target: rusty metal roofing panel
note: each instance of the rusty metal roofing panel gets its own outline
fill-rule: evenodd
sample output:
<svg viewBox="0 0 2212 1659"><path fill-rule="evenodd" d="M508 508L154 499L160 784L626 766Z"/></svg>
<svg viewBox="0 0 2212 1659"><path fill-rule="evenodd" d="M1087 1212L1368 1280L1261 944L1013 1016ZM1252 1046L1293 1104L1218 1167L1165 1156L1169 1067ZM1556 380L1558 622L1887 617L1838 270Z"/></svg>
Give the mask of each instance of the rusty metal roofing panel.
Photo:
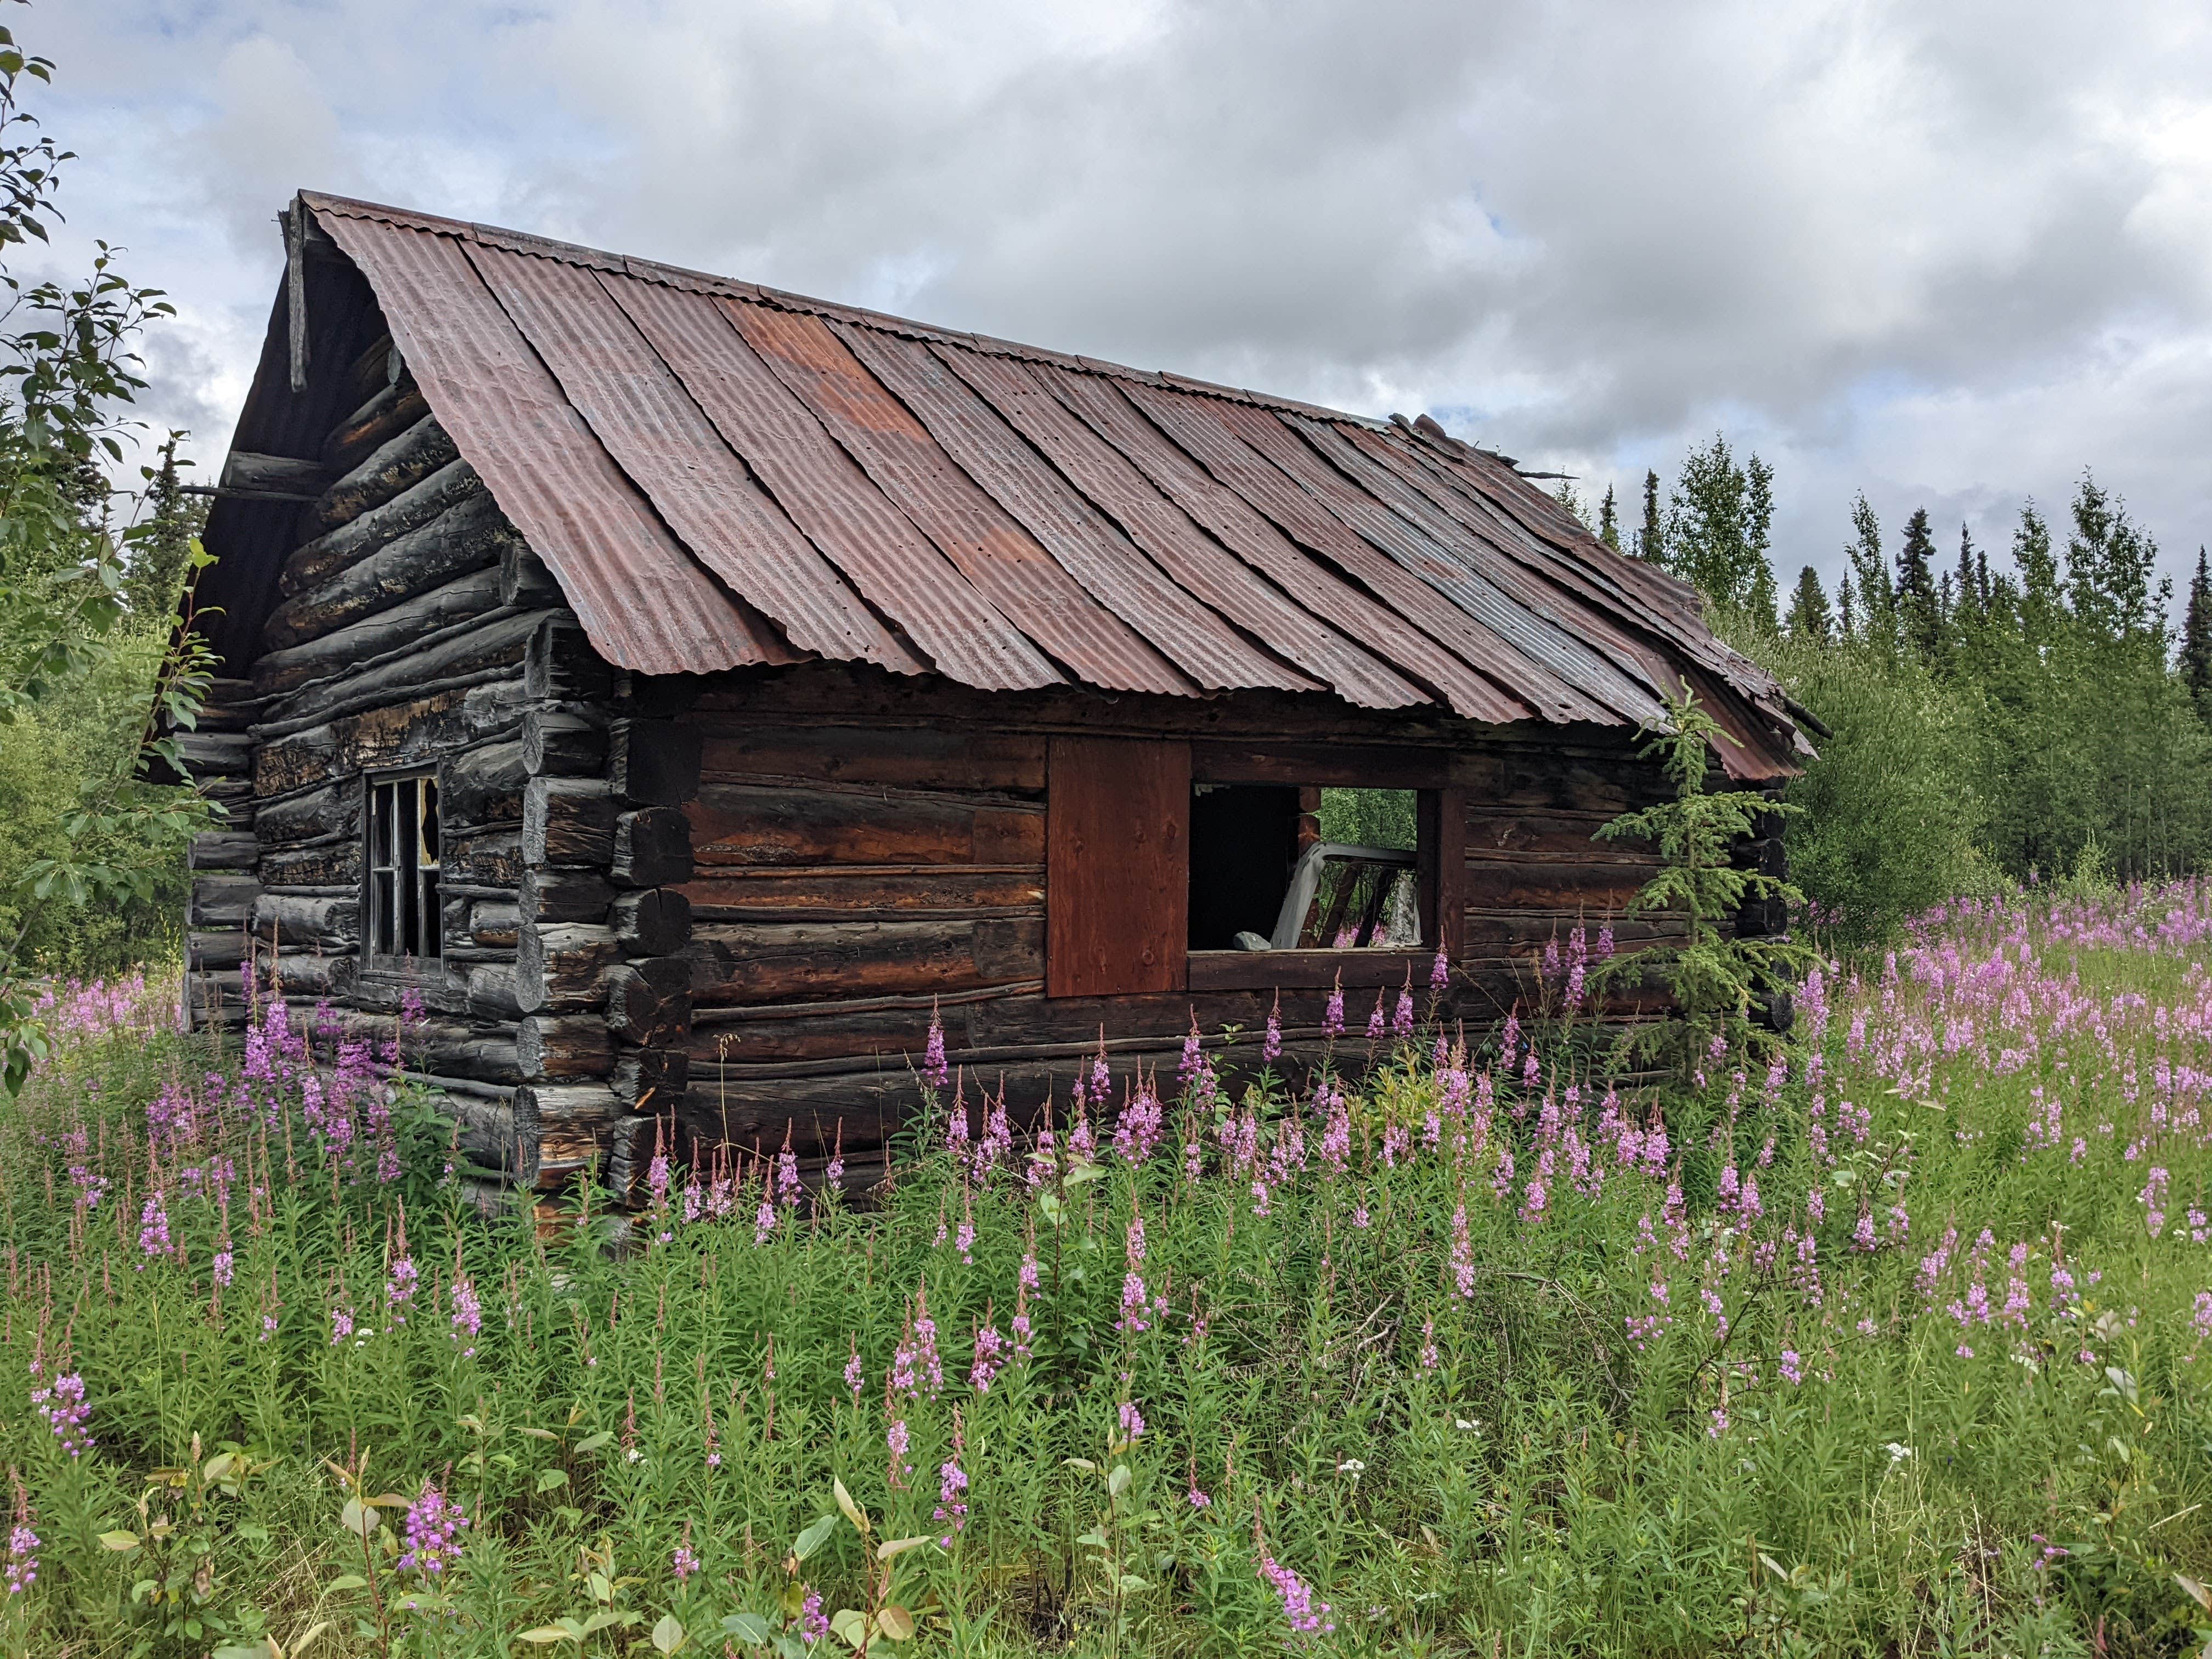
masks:
<svg viewBox="0 0 2212 1659"><path fill-rule="evenodd" d="M863 368L822 319L732 304L729 314L751 345L878 484L960 568L969 582L1043 650L1089 684L1124 690L1188 694L1196 687L1131 626L1092 599L1030 535L960 471L910 412Z"/></svg>
<svg viewBox="0 0 2212 1659"><path fill-rule="evenodd" d="M1548 571L1539 573L1503 550L1499 537L1522 535L1517 526L1501 532L1460 521L1354 444L1334 426L1285 415L1280 422L1301 436L1323 463L1421 533L1424 547L1463 565L1509 605L1518 606L1565 635L1576 651L1589 650L1597 660L1597 672L1583 683L1640 721L1656 717L1670 680L1663 661L1616 623L1613 607L1594 590L1553 582ZM1606 690L1608 678L1618 683Z"/></svg>
<svg viewBox="0 0 2212 1659"><path fill-rule="evenodd" d="M1289 539L1236 490L1216 480L1143 416L1128 399L1133 388L1098 377L1040 368L1038 380L1190 516L1310 611L1377 652L1408 678L1434 690L1456 712L1471 718L1504 723L1528 718L1536 711L1407 628L1403 619L1343 580Z"/></svg>
<svg viewBox="0 0 2212 1659"><path fill-rule="evenodd" d="M472 262L602 443L702 563L777 623L795 647L826 657L871 660L902 672L921 672L926 666L901 645L757 488L735 455L589 270L479 245L469 249Z"/></svg>
<svg viewBox="0 0 2212 1659"><path fill-rule="evenodd" d="M1438 542L1320 456L1274 413L1221 405L1214 411L1218 422L1271 462L1338 521L1518 653L1611 714L1638 722L1661 712L1655 695L1538 608L1532 592L1509 592L1498 580L1492 550L1472 537L1458 536L1454 545Z"/></svg>
<svg viewBox="0 0 2212 1659"><path fill-rule="evenodd" d="M613 462L476 272L457 240L429 232L378 230L334 211L321 216L325 228L366 275L426 398L463 454L485 479L495 499L554 574L597 649L617 665L654 672L700 672L793 661L789 650L691 560Z"/></svg>
<svg viewBox="0 0 2212 1659"><path fill-rule="evenodd" d="M1151 556L1170 577L1249 634L1353 703L1373 708L1402 708L1431 701L1422 692L1295 602L1211 537L1041 383L1038 369L1018 361L935 345L931 350L1031 444L1071 486Z"/></svg>
<svg viewBox="0 0 2212 1659"><path fill-rule="evenodd" d="M830 326L866 368L922 422L935 441L997 504L1024 526L1087 591L1153 642L1197 684L1211 690L1261 688L1312 691L1318 684L1255 649L1208 608L1176 585L1011 430L994 410L949 371L929 346L839 322Z"/></svg>
<svg viewBox="0 0 2212 1659"><path fill-rule="evenodd" d="M1024 636L980 595L861 471L745 343L722 309L726 301L692 291L633 281L608 285L628 315L793 523L881 614L946 677L984 690L1026 689L1061 683L1062 678Z"/></svg>
<svg viewBox="0 0 2212 1659"><path fill-rule="evenodd" d="M1232 408L1183 394L1132 386L1127 397L1159 429L1219 482L1274 523L1285 535L1337 566L1376 596L1399 618L1398 626L1413 629L1550 720L1607 720L1612 716L1603 705L1498 635L1495 629L1364 539L1308 490L1241 437L1227 420Z"/></svg>

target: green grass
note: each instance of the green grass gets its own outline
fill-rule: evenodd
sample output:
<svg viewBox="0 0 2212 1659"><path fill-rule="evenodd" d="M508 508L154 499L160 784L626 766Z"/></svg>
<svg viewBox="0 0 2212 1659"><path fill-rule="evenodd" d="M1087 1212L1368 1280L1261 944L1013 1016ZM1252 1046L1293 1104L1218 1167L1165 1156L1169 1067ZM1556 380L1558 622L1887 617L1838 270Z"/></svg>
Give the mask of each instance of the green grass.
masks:
<svg viewBox="0 0 2212 1659"><path fill-rule="evenodd" d="M870 1649L981 1653L2180 1653L2205 1614L2176 1578L2212 1577L2212 1284L2203 1094L2212 1083L2212 890L2186 886L2062 905L1966 908L1918 924L1917 945L1831 991L1824 1034L1778 1084L1718 1057L1699 1097L1667 1103L1664 1161L1624 1164L1603 1079L1549 1060L1588 1048L1547 1024L1533 1090L1484 1050L1455 1104L1421 1030L1330 1119L1271 1083L1230 1104L1171 1085L1159 1149L1133 1169L1102 1130L1095 1161L1056 1146L1031 1188L1024 1139L986 1179L939 1145L869 1207L760 1206L765 1169L741 1168L716 1219L711 1181L629 1227L601 1212L544 1231L466 1210L424 1103L355 1098L342 1157L301 1115L301 1075L264 1055L258 1080L211 1084L191 1042L90 1015L0 1128L6 1265L0 1443L40 1539L37 1582L0 1609L10 1651L194 1656L271 1633L283 1652L424 1654L799 1651L805 1594L829 1616L879 1611ZM414 1499L431 1482L471 1517L457 1560L434 1581L402 1569L398 1504L345 1530L348 1496ZM82 1376L95 1448L73 1459L28 1395L59 1374ZM1012 1340L1019 1312L1031 1350L981 1394L968 1385L977 1327ZM915 1346L926 1293L944 1384L892 1393L896 1349ZM1294 1632L1262 1558L1311 1589L1322 1628ZM482 1305L481 1332L457 1334L453 1287L464 1276ZM942 1467L967 1476L962 1525L939 1516ZM1144 1280L1143 1330L1118 1328L1130 1273ZM387 1302L402 1258L418 1273L403 1324ZM923 1539L878 1565L868 1542ZM1577 1140L1604 1172L1577 1184ZM2143 1191L2162 1169L2156 1238ZM840 1480L871 1533L839 1515ZM1257 1167L1237 1156L1248 1106Z"/></svg>

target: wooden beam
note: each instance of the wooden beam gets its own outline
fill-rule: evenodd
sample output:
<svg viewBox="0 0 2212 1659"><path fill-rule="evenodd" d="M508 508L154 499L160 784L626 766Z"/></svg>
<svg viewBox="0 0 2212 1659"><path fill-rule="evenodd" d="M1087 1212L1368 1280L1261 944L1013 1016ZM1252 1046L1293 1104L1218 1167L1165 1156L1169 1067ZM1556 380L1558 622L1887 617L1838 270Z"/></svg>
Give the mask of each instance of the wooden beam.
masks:
<svg viewBox="0 0 2212 1659"><path fill-rule="evenodd" d="M318 461L234 450L227 459L216 489L222 494L304 501L317 500L333 481L331 472Z"/></svg>

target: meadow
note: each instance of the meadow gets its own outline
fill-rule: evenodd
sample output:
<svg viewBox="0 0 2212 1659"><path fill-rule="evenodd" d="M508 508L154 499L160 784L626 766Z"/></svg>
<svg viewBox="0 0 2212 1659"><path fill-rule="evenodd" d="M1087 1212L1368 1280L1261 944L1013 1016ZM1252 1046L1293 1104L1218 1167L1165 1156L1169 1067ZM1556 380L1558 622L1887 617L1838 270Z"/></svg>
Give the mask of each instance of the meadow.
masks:
<svg viewBox="0 0 2212 1659"><path fill-rule="evenodd" d="M75 988L52 1009L58 1046L0 1127L0 1448L12 1504L0 1638L8 1653L81 1656L695 1653L2063 1654L2193 1652L2212 1618L2212 1248L2205 1096L2212 1088L2212 882L1958 902L1918 918L1900 945L1808 981L1791 1045L1765 1058L1711 1052L1689 1091L1617 1091L1582 1007L1583 971L1610 942L1577 935L1547 964L1545 1016L1465 1046L1412 999L1350 1008L1335 1068L1293 1097L1258 1030L1188 1050L1155 1088L1093 1084L1057 1135L924 1060L939 1109L886 1189L813 1194L781 1154L698 1171L656 1164L649 1211L583 1210L550 1225L472 1206L435 1107L303 1009L265 1008L242 1053L220 1056L172 1029L173 985Z"/></svg>

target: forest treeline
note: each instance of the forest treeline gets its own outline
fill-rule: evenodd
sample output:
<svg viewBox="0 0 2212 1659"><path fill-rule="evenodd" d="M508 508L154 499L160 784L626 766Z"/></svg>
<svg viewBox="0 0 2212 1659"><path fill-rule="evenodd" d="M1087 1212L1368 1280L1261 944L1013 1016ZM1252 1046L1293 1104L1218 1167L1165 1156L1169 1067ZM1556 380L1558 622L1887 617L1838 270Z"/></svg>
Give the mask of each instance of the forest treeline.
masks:
<svg viewBox="0 0 2212 1659"><path fill-rule="evenodd" d="M1753 453L1740 461L1719 434L1686 459L1662 504L1658 474L1646 472L1639 523L1624 528L1611 489L1592 512L1568 482L1560 498L1606 540L1694 584L1707 598L1715 623L1739 648L1770 666L1828 731L1790 798L1809 810L1790 825L1793 872L1815 906L1814 917L1845 942L1872 942L1929 902L2014 881L2145 878L2196 870L2212 851L2212 584L2202 549L2179 616L2154 537L2085 469L2063 517L2026 501L2005 548L1978 547L1963 524L1953 548L1921 507L1891 538L1863 495L1851 502L1843 571L1832 594L1809 563L1783 597L1774 573L1772 469Z"/></svg>

